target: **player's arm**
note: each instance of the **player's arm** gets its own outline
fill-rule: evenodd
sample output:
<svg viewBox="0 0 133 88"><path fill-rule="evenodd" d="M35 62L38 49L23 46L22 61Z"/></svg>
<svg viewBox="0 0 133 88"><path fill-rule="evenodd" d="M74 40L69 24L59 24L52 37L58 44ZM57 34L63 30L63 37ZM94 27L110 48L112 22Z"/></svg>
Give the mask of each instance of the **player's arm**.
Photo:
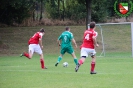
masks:
<svg viewBox="0 0 133 88"><path fill-rule="evenodd" d="M71 34L71 40L77 49L77 45L72 33Z"/></svg>
<svg viewBox="0 0 133 88"><path fill-rule="evenodd" d="M81 45L80 46L80 50L82 48L83 40L84 40L85 32L84 35L82 38Z"/></svg>
<svg viewBox="0 0 133 88"><path fill-rule="evenodd" d="M42 38L39 38L39 44L41 48L42 49L43 49L42 40Z"/></svg>
<svg viewBox="0 0 133 88"><path fill-rule="evenodd" d="M99 45L97 43L96 39L98 35L98 33L96 32L94 32L93 37L92 36L94 44L97 48Z"/></svg>
<svg viewBox="0 0 133 88"><path fill-rule="evenodd" d="M60 35L57 40L58 46L61 46L61 44L60 40L62 36Z"/></svg>
<svg viewBox="0 0 133 88"><path fill-rule="evenodd" d="M73 37L72 41L74 44L77 49L77 45L75 39Z"/></svg>
<svg viewBox="0 0 133 88"><path fill-rule="evenodd" d="M58 40L57 38L57 42L60 47L61 45L59 38Z"/></svg>
<svg viewBox="0 0 133 88"><path fill-rule="evenodd" d="M93 37L93 41L95 46L98 47L100 45L97 44L96 37Z"/></svg>

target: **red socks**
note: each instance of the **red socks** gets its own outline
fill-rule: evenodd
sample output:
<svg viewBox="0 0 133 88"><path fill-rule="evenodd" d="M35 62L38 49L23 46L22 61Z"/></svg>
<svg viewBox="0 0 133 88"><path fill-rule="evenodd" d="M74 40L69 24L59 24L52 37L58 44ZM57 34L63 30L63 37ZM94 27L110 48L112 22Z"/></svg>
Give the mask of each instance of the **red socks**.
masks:
<svg viewBox="0 0 133 88"><path fill-rule="evenodd" d="M79 65L82 65L84 63L82 62L84 61L80 60L78 61Z"/></svg>
<svg viewBox="0 0 133 88"><path fill-rule="evenodd" d="M40 58L41 68L44 69L44 61L45 60L41 59Z"/></svg>
<svg viewBox="0 0 133 88"><path fill-rule="evenodd" d="M29 56L29 54L28 53L24 53L24 56L30 59Z"/></svg>
<svg viewBox="0 0 133 88"><path fill-rule="evenodd" d="M91 62L91 72L93 72L95 67L95 62Z"/></svg>
<svg viewBox="0 0 133 88"><path fill-rule="evenodd" d="M95 62L91 62L91 72L94 72L95 66ZM84 61L80 60L78 61L79 65L82 65L84 63L82 62Z"/></svg>
<svg viewBox="0 0 133 88"><path fill-rule="evenodd" d="M43 70L45 68L44 64L44 60L42 59L40 59L41 67ZM29 56L29 54L25 52L24 51L24 56L30 59Z"/></svg>

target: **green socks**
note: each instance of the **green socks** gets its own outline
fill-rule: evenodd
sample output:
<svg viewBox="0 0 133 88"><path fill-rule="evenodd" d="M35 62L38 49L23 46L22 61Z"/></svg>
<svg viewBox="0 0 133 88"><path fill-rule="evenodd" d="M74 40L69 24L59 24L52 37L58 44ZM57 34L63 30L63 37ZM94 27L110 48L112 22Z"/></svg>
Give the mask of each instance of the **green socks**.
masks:
<svg viewBox="0 0 133 88"><path fill-rule="evenodd" d="M77 66L78 62L77 58L74 59L74 60L74 61Z"/></svg>
<svg viewBox="0 0 133 88"><path fill-rule="evenodd" d="M74 58L74 62L77 66L78 62L77 58ZM63 59L61 58L63 57L59 56L57 62L58 63Z"/></svg>
<svg viewBox="0 0 133 88"><path fill-rule="evenodd" d="M57 62L58 63L63 59L61 58L63 57L59 56Z"/></svg>

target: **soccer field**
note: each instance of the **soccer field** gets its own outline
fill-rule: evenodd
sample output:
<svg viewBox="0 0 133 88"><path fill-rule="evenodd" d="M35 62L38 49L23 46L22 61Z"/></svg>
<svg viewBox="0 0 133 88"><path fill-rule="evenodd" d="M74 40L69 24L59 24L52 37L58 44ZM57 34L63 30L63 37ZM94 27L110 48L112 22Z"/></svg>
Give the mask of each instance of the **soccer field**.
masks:
<svg viewBox="0 0 133 88"><path fill-rule="evenodd" d="M40 67L40 63L39 56L35 55L33 57L30 61L26 58L25 57L13 56L7 57L9 56L0 57L0 88L133 88L133 58L129 57L97 57L96 69L97 73L98 74L94 75L89 74L90 72L90 65L91 57L87 58L86 62L80 67L78 72L76 72L74 71L75 65L71 56L67 54L64 57L60 64L56 67L54 65L57 59L58 55L51 54L46 54L45 57L45 63L48 68L47 70L42 70ZM65 62L65 61L69 63L69 65L67 68L63 67L62 63Z"/></svg>

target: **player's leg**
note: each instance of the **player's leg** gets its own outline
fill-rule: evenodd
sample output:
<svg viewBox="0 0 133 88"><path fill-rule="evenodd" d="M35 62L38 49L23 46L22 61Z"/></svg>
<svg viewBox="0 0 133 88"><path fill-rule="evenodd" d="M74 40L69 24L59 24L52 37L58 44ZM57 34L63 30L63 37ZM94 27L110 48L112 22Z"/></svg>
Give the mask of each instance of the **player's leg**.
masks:
<svg viewBox="0 0 133 88"><path fill-rule="evenodd" d="M78 63L75 68L75 72L77 72L80 66L85 62L86 56L81 56L81 57L78 61Z"/></svg>
<svg viewBox="0 0 133 88"><path fill-rule="evenodd" d="M86 56L81 56L81 57L78 61L79 65L81 65L85 62L86 58Z"/></svg>
<svg viewBox="0 0 133 88"><path fill-rule="evenodd" d="M77 66L78 62L77 58L74 52L71 54L74 59L74 62Z"/></svg>
<svg viewBox="0 0 133 88"><path fill-rule="evenodd" d="M72 47L68 47L67 52L72 55L72 56L74 60L74 62L77 66L78 62L78 61L74 51Z"/></svg>
<svg viewBox="0 0 133 88"><path fill-rule="evenodd" d="M92 59L91 64L90 74L96 74L95 69L94 71L96 62L96 56L95 55L96 53L94 49L91 54Z"/></svg>
<svg viewBox="0 0 133 88"><path fill-rule="evenodd" d="M82 48L80 54L81 57L78 62L80 66L81 65L85 62L85 61L88 56L88 52L89 53L87 48Z"/></svg>
<svg viewBox="0 0 133 88"><path fill-rule="evenodd" d="M55 65L56 66L59 64L62 59L63 55L64 54L60 54L60 56L59 56Z"/></svg>
<svg viewBox="0 0 133 88"><path fill-rule="evenodd" d="M40 54L40 58L41 68L43 69L47 69L47 67L45 65L43 54L44 53Z"/></svg>
<svg viewBox="0 0 133 88"><path fill-rule="evenodd" d="M60 57L59 55L56 63L55 66L57 66L60 62L62 59L62 58L66 51L66 48L65 47L61 47L60 53Z"/></svg>
<svg viewBox="0 0 133 88"><path fill-rule="evenodd" d="M41 68L43 69L47 69L47 67L45 65L43 53L41 47L40 49L39 43L37 46L36 44L35 51L36 53L40 55L40 60Z"/></svg>
<svg viewBox="0 0 133 88"><path fill-rule="evenodd" d="M23 52L20 56L20 57L24 56L28 58L29 59L31 59L33 55L34 51L34 46L33 45L29 45L29 53Z"/></svg>
<svg viewBox="0 0 133 88"><path fill-rule="evenodd" d="M77 72L80 66L84 63L86 58L88 57L88 53L86 48L82 48L80 53L81 55L80 54L81 57L78 61L78 65L76 65L75 70L75 72Z"/></svg>

